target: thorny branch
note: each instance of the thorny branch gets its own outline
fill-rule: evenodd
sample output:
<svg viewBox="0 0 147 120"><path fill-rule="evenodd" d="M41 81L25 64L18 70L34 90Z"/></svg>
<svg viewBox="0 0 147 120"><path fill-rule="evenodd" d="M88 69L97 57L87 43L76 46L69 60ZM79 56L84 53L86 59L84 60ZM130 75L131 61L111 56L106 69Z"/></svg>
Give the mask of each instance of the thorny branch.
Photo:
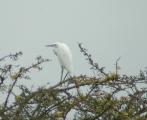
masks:
<svg viewBox="0 0 147 120"><path fill-rule="evenodd" d="M5 83L3 82L9 78L14 80L9 90L8 90L6 99L3 105L0 105L0 119L13 119L11 120L20 119L27 119L34 120L38 119L43 120L56 120L60 118L64 120L68 119L68 115L74 110L75 114L74 120L96 120L100 119L111 120L118 119L123 120L123 119L127 120L131 119L136 120L139 118L142 120L145 120L147 116L147 91L146 87L147 82L146 76L146 72L140 71L139 75L134 76L122 75L118 74L119 67L118 62L120 58L116 59L115 73L109 73L109 74L104 71L104 67L99 67L98 63L94 62L91 56L85 48L84 49L80 43L79 47L82 53L86 58L86 59L90 65L92 70L96 71L99 73L96 77L84 75L77 76L73 76L64 80L64 81L58 83L52 86L50 85L40 88L34 91L32 91L23 85L19 86L21 94L15 96L15 101L8 105L9 101L9 97L12 93L13 90L16 85L17 81L23 78L33 69L37 69L41 70L40 65L48 60L43 59L40 57L37 58L37 62L33 64L28 67L19 67L17 71L13 72L13 65L10 65L4 68L3 69L1 65L0 76L2 77L0 86ZM7 58L4 57L3 60Z"/></svg>
<svg viewBox="0 0 147 120"><path fill-rule="evenodd" d="M47 59L42 59L40 55L38 58L37 56L37 63L33 64L30 66L26 68L22 67L18 69L20 70L14 75L12 76L11 74L12 80L14 80L13 84L12 85L8 91L8 92L4 105L4 107L6 107L8 102L9 97L12 92L13 89L17 82L19 78L23 78L24 74L25 74L31 70L31 69L38 68L40 71L41 67L38 65L40 65L45 62L50 61ZM10 55L11 58L16 59L17 59L18 54L17 52L14 56Z"/></svg>
<svg viewBox="0 0 147 120"><path fill-rule="evenodd" d="M82 54L83 52L83 54L86 58L86 61L87 59L89 63L92 67L90 68L96 70L106 76L108 76L108 74L104 72L104 67L99 67L98 63L94 63L93 59L92 58L91 54L89 54L87 53L87 49L83 48L81 43L79 43L79 47Z"/></svg>

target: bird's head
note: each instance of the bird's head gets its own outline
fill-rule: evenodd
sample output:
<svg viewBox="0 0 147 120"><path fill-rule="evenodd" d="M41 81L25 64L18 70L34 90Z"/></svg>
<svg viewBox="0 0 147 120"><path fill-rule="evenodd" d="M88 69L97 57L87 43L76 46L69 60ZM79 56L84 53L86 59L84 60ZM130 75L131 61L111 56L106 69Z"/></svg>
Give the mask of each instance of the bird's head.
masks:
<svg viewBox="0 0 147 120"><path fill-rule="evenodd" d="M45 46L47 47L52 47L53 49L54 54L57 55L62 47L63 45L63 43L59 42L58 42L51 44Z"/></svg>

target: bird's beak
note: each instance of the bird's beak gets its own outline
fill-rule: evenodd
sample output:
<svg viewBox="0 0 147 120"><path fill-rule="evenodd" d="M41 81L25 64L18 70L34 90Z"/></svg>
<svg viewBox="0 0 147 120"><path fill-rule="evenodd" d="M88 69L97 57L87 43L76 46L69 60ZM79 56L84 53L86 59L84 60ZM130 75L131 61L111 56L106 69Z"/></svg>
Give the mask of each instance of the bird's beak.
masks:
<svg viewBox="0 0 147 120"><path fill-rule="evenodd" d="M55 47L55 44L49 44L51 45L46 45L46 47Z"/></svg>

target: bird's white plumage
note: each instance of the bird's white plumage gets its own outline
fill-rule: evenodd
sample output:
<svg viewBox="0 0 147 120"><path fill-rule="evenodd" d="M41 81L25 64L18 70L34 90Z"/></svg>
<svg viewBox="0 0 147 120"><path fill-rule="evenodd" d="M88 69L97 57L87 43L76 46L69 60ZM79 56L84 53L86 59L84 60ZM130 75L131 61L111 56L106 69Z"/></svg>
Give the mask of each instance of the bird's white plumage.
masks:
<svg viewBox="0 0 147 120"><path fill-rule="evenodd" d="M47 46L53 47L54 49L53 50L55 54L58 58L60 64L62 68L66 69L67 71L67 72L71 73L73 70L72 60L72 56L71 52L69 48L65 43L57 42L55 43Z"/></svg>
<svg viewBox="0 0 147 120"><path fill-rule="evenodd" d="M69 48L66 44L62 43L58 43L60 42L54 44L56 44L56 47L54 47L54 50L53 50L56 55L58 58L59 62L61 66L62 67L67 70L67 71L71 73L73 71L72 60L72 56L71 52Z"/></svg>

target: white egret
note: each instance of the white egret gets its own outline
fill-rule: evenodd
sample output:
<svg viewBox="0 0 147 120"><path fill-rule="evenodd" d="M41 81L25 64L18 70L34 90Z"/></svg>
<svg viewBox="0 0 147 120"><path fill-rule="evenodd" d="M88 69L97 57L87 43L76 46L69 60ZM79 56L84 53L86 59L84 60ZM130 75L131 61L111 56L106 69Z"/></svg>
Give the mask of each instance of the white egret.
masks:
<svg viewBox="0 0 147 120"><path fill-rule="evenodd" d="M64 70L64 68L67 72L64 78L64 80L69 73L70 75L73 69L72 60L72 56L71 52L69 48L65 43L57 42L55 43L50 45L46 45L46 47L53 47L54 48L53 51L57 57L59 61L61 68L61 81L62 83L62 79Z"/></svg>

